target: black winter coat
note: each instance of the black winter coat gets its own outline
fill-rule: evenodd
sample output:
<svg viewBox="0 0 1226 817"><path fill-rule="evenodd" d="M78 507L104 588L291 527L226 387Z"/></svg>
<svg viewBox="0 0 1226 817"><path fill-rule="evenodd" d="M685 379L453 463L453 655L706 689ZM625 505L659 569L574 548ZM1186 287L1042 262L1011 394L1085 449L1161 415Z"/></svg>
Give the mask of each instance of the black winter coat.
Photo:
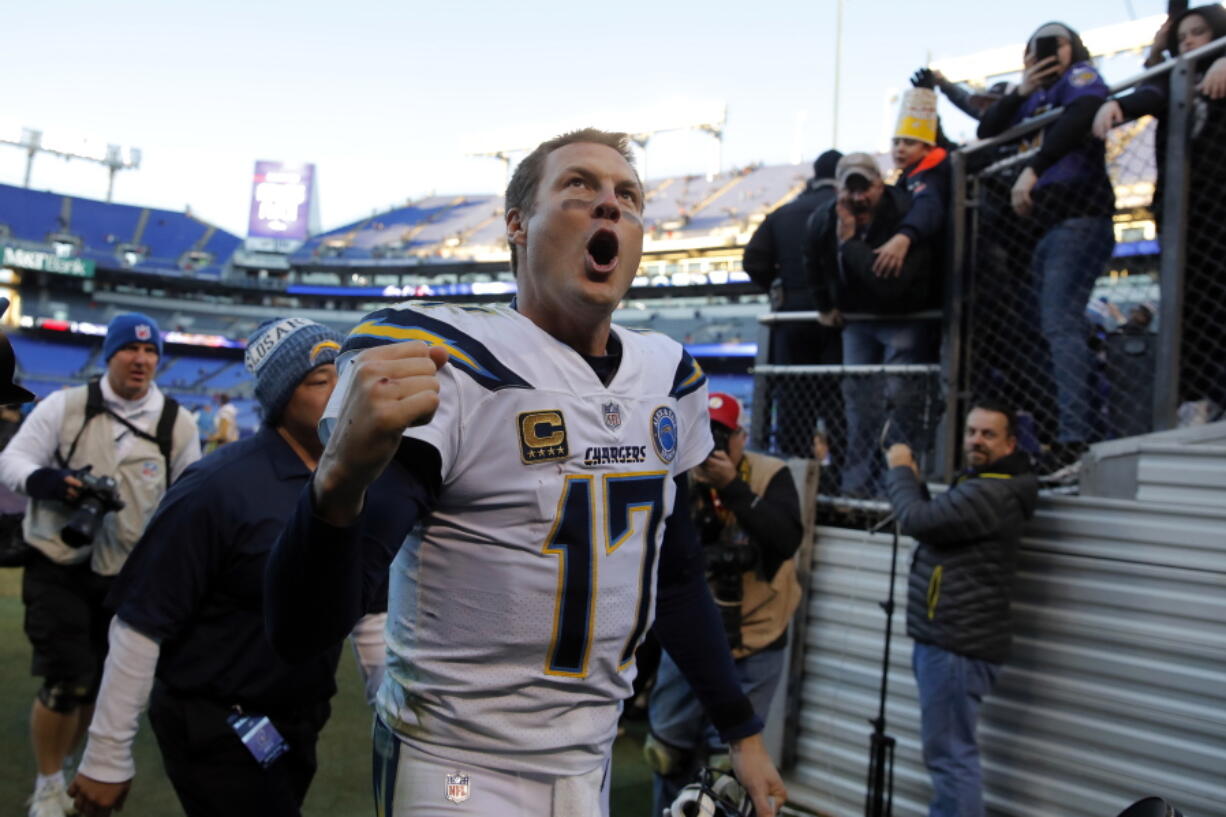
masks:
<svg viewBox="0 0 1226 817"><path fill-rule="evenodd" d="M768 215L746 245L743 256L743 267L754 283L764 291L770 291L777 278L782 289L781 303L777 305L778 311L807 311L816 309L804 262L804 247L807 221L813 212L832 203L838 191L833 179L811 179L803 192Z"/></svg>
<svg viewBox="0 0 1226 817"><path fill-rule="evenodd" d="M904 189L886 185L872 221L862 235L839 244L836 201L812 213L807 230L805 260L818 311L834 309L855 313L899 314L928 309L937 305L939 292L935 285L932 251L928 241L920 241L911 246L899 274L894 277L878 277L872 271L875 250L899 232L911 206L911 197Z"/></svg>
<svg viewBox="0 0 1226 817"><path fill-rule="evenodd" d="M1038 482L1025 453L1018 451L987 466L964 473L948 491L933 498L909 467L895 467L887 474L887 492L904 534L917 538L908 584L907 633L915 641L934 645L960 655L1000 663L1007 657L1011 642L1010 603L1018 549L1024 521L1033 515L1037 500Z"/></svg>

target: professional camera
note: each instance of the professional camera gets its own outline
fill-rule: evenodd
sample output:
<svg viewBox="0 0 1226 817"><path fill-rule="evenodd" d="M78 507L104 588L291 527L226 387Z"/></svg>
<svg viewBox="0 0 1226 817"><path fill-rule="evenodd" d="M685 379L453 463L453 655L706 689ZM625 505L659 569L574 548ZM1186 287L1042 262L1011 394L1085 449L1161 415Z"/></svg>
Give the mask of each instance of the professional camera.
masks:
<svg viewBox="0 0 1226 817"><path fill-rule="evenodd" d="M738 541L728 541L724 534L726 523L709 501L702 501L696 522L704 550L707 571L730 645L734 649L741 645L741 604L743 596L742 574L755 567L758 561L757 549L743 537Z"/></svg>
<svg viewBox="0 0 1226 817"><path fill-rule="evenodd" d="M78 498L71 503L75 509L61 530L61 537L65 544L75 548L83 547L92 543L106 513L124 509L124 503L118 496L116 480L108 476L100 476L90 473L93 466L86 466L71 474L83 484L78 490Z"/></svg>
<svg viewBox="0 0 1226 817"><path fill-rule="evenodd" d="M715 445L714 450L721 451L725 453L729 453L729 442L734 431L719 423L711 422L711 430Z"/></svg>
<svg viewBox="0 0 1226 817"><path fill-rule="evenodd" d="M754 568L757 563L757 550L749 543L717 543L705 546L706 561L714 597L720 612L730 647L735 649L741 646L741 605L743 598L743 573Z"/></svg>

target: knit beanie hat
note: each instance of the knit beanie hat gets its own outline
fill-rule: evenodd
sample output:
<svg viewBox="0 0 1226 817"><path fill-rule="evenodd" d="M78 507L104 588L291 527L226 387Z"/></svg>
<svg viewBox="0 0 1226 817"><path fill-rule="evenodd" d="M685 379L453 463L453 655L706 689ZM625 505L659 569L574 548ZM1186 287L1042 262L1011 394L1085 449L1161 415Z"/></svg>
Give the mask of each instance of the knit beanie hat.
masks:
<svg viewBox="0 0 1226 817"><path fill-rule="evenodd" d="M835 176L837 165L843 154L837 150L832 149L824 152L818 156L813 165L815 179L833 179Z"/></svg>
<svg viewBox="0 0 1226 817"><path fill-rule="evenodd" d="M307 374L318 366L334 362L340 352L343 339L339 332L318 323L301 317L273 318L260 325L248 340L245 356L245 366L256 378L255 395L263 410L266 423L275 423L298 385Z"/></svg>
<svg viewBox="0 0 1226 817"><path fill-rule="evenodd" d="M156 321L144 314L134 312L116 315L110 322L103 345L103 354L104 362L108 362L119 349L130 343L149 343L155 346L159 359L163 353L163 348L161 334Z"/></svg>

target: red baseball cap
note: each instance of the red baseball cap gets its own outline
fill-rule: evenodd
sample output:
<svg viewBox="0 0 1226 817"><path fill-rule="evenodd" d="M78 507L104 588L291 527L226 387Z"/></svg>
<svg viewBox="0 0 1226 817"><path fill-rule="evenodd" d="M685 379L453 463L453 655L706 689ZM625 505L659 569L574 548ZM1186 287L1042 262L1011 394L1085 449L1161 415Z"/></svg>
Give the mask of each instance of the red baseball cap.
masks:
<svg viewBox="0 0 1226 817"><path fill-rule="evenodd" d="M739 428L742 408L739 400L731 395L724 393L714 392L709 395L708 404L710 419L732 430Z"/></svg>

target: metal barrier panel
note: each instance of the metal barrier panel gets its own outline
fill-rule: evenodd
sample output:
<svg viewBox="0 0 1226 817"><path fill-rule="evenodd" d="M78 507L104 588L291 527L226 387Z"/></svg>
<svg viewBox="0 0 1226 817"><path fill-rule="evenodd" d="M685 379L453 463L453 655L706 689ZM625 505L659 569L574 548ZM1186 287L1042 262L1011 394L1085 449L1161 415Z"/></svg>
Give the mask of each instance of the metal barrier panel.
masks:
<svg viewBox="0 0 1226 817"><path fill-rule="evenodd" d="M1014 604L1015 638L1013 653L986 702L979 730L988 814L1066 817L1112 817L1133 801L1150 794L1162 795L1188 815L1226 815L1226 537L1226 510L1159 507L1128 501L1081 498L1044 498L1023 542ZM807 616L794 766L786 772L791 801L834 817L863 815L871 717L876 715L885 617L878 605L887 591L890 536L823 526L817 532L805 607ZM900 817L926 815L929 780L921 758L918 708L905 629L905 577L896 587L895 640L891 655L886 731L897 738L894 813ZM904 578L913 542L904 538L898 563Z"/></svg>

